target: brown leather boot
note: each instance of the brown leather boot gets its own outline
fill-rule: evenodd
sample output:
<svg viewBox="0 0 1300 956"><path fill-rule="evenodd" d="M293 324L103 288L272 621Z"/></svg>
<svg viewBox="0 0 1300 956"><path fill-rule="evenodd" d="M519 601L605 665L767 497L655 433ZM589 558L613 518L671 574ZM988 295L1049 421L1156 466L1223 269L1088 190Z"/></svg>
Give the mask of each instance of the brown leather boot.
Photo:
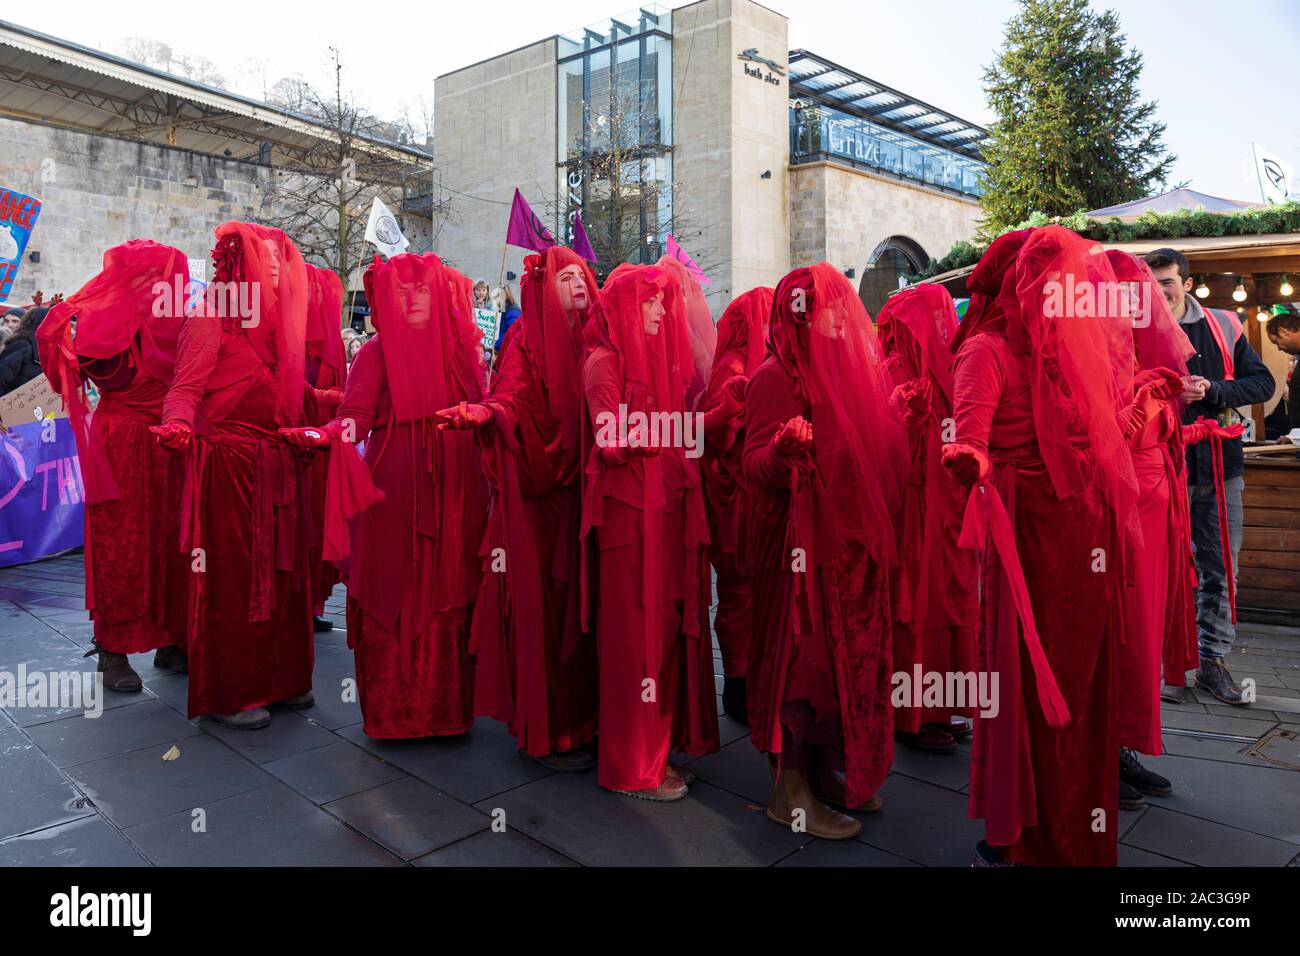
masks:
<svg viewBox="0 0 1300 956"><path fill-rule="evenodd" d="M663 781L658 787L634 791L626 790L613 790L612 792L619 794L655 802L672 802L688 796L688 788L682 780L671 774L666 774Z"/></svg>
<svg viewBox="0 0 1300 956"><path fill-rule="evenodd" d="M158 648L155 653L153 664L154 668L168 669L180 674L188 674L188 659L185 649L179 645L171 645Z"/></svg>
<svg viewBox="0 0 1300 956"><path fill-rule="evenodd" d="M868 813L879 811L883 805L883 799L878 795L873 795L858 807L849 807L847 803L846 779L843 772L824 770L817 774L811 784L811 790L818 799L832 806Z"/></svg>
<svg viewBox="0 0 1300 956"><path fill-rule="evenodd" d="M84 656L98 655L97 670L103 677L103 684L106 690L121 693L136 693L142 690L142 680L131 666L127 655L107 652L96 643Z"/></svg>
<svg viewBox="0 0 1300 956"><path fill-rule="evenodd" d="M857 836L861 830L861 823L852 817L834 810L814 797L804 773L798 770L786 769L778 773L767 810L767 817L780 825L794 829L796 825L796 811L803 811L799 823L803 832L822 839L833 840L847 840Z"/></svg>

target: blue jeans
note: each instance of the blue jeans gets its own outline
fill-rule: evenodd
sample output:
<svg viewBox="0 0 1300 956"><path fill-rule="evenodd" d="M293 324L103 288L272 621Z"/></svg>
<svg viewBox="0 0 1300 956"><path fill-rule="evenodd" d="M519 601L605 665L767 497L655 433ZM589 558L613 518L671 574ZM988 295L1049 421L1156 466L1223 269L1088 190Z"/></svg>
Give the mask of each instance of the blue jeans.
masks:
<svg viewBox="0 0 1300 956"><path fill-rule="evenodd" d="M1214 485L1189 485L1192 538L1199 581L1197 591L1197 617L1199 652L1202 658L1220 660L1230 652L1235 636L1227 590L1227 581L1220 538L1218 509ZM1238 557L1242 542L1244 476L1224 480L1234 587L1237 579Z"/></svg>

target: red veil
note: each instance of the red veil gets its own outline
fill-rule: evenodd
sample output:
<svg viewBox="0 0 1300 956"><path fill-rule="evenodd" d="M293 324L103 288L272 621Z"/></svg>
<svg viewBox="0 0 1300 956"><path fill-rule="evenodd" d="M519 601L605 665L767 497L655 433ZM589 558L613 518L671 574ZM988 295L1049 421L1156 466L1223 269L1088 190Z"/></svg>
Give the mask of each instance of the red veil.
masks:
<svg viewBox="0 0 1300 956"><path fill-rule="evenodd" d="M218 241L212 252L215 268L214 283L208 287L207 307L220 304L218 283L249 283L258 293L258 313L251 319L242 320L228 311L223 313L231 323L238 322L259 357L275 373L277 396L277 419L282 426L296 426L301 420L305 370L305 346L308 322L309 292L306 266L296 245L279 229L246 222L232 221L221 225L215 231ZM272 275L278 271L278 284L272 284Z"/></svg>
<svg viewBox="0 0 1300 956"><path fill-rule="evenodd" d="M445 266L436 255L403 253L384 262L377 255L362 279L382 346L387 381L397 422L412 422L433 418L435 412L457 402L452 383L459 384L468 401L481 402L484 388L481 348L482 332L474 325L462 285L465 277ZM428 321L415 325L407 319L413 305L422 306L427 301Z"/></svg>
<svg viewBox="0 0 1300 956"><path fill-rule="evenodd" d="M552 246L541 253L526 257L521 287L522 325L522 345L536 369L544 370L549 413L560 424L563 447L577 450L580 439L582 389L580 361L583 349L583 323L598 311L599 290L595 276L587 263L566 246ZM557 275L570 266L580 267L588 294L587 316L570 327L558 295Z"/></svg>
<svg viewBox="0 0 1300 956"><path fill-rule="evenodd" d="M174 372L178 334L184 313L189 278L187 257L180 250L148 240L133 240L105 251L102 271L70 297L53 306L37 331L41 364L53 388L60 393L78 438L88 501L94 504L120 496L107 461L91 440L89 425L90 407L78 369L84 360L108 360L138 349L136 361L144 372L167 385ZM77 323L75 339L70 324L75 317Z"/></svg>
<svg viewBox="0 0 1300 956"><path fill-rule="evenodd" d="M684 264L671 255L666 254L655 264L658 268L670 270L677 278L682 304L682 312L689 338L694 373L688 387L687 399L688 407L695 407L697 398L704 390L713 358L716 353L717 332L707 300L701 288Z"/></svg>
<svg viewBox="0 0 1300 956"><path fill-rule="evenodd" d="M306 353L308 358L317 359L335 369L334 381L342 382L345 378L347 362L341 333L342 319L343 285L337 274L331 270L306 264L309 286L309 309L306 333Z"/></svg>
<svg viewBox="0 0 1300 956"><path fill-rule="evenodd" d="M953 416L953 358L948 348L958 326L954 302L944 287L926 283L908 289L891 298L878 316L878 331L886 365L897 388L917 388L926 408L920 427L923 459L919 476L925 491L923 527L915 529L914 503L909 495L902 523L904 548L919 544L919 551L903 558L915 562L915 567L902 569L901 580L914 582L914 593L900 593L894 615L920 632L931 621L947 626L971 623L973 617L966 605L974 586L962 577L974 570L950 554L960 529L965 498L964 489L942 467L943 422Z"/></svg>
<svg viewBox="0 0 1300 956"><path fill-rule="evenodd" d="M655 266L642 266L623 263L610 274L601 293L601 309L587 323L584 330L588 351L603 347L616 354L625 390L622 397L629 413L687 412L686 391L696 373L675 273ZM642 485L638 492L643 527L645 635L646 650L654 646L659 625L657 615L665 585L661 579L665 561L661 552L659 512L665 507L664 457L683 454L680 448L668 448L643 460ZM698 631L698 578L701 546L709 540L700 496L687 489L685 507L686 512L683 631L694 637ZM593 445L586 470L581 536L603 523L600 448ZM648 337L643 330L641 305L662 292L664 312L658 335Z"/></svg>
<svg viewBox="0 0 1300 956"><path fill-rule="evenodd" d="M1181 376L1188 376L1187 360L1195 353L1195 349L1174 318L1149 267L1142 259L1120 250L1107 250L1106 254L1118 282L1138 284L1139 294L1138 306L1132 318L1132 337L1138 366L1144 370L1164 368L1175 371Z"/></svg>
<svg viewBox="0 0 1300 956"><path fill-rule="evenodd" d="M756 287L733 299L724 312L717 327L718 340L711 371L700 409L707 412L721 404L723 388L728 380L737 375L752 375L765 358L774 291L767 287ZM736 554L739 546L739 530L743 510L735 496L742 478L741 449L738 441L730 453L717 456L708 463L711 485L712 518L718 539L712 543L721 553Z"/></svg>
<svg viewBox="0 0 1300 956"><path fill-rule="evenodd" d="M830 264L823 262L785 275L776 289L768 345L793 382L797 394L810 405L814 428L813 455L817 475L834 510L833 527L824 528L841 541L854 540L884 568L895 560L893 514L900 505L908 468L904 435L888 407L893 384L887 382L877 336L865 307L847 279ZM819 548L818 561L835 558L837 552Z"/></svg>

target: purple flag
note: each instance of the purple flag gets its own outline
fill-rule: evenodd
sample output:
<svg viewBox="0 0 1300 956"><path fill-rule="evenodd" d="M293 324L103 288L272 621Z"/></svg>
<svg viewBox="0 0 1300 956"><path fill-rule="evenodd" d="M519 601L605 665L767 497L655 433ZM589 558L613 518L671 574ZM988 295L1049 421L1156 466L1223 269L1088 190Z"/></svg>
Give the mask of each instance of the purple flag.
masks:
<svg viewBox="0 0 1300 956"><path fill-rule="evenodd" d="M554 237L532 210L516 187L512 206L506 239L506 243L539 252L558 244Z"/></svg>
<svg viewBox="0 0 1300 956"><path fill-rule="evenodd" d="M580 213L576 213L575 217L571 247L573 251L586 261L590 263L596 263L598 258L591 244L581 220Z"/></svg>
<svg viewBox="0 0 1300 956"><path fill-rule="evenodd" d="M685 250L680 246L672 235L668 233L666 247L667 254L683 264L689 272L701 286L711 285L711 281L699 266Z"/></svg>

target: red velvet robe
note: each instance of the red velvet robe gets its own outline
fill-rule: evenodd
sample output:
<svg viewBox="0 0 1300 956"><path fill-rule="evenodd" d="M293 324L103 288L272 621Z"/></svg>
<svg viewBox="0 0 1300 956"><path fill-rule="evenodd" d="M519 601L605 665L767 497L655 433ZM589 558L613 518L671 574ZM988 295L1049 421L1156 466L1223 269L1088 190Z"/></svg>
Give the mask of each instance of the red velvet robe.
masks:
<svg viewBox="0 0 1300 956"><path fill-rule="evenodd" d="M1165 682L1182 687L1186 670L1198 665L1194 604L1195 574L1191 552L1190 515L1186 489L1185 457L1178 417L1172 405L1164 405L1162 412L1129 438L1140 493L1138 511L1143 537L1142 557L1134 563L1135 583L1126 590L1126 632L1119 648L1119 740L1122 745L1146 754L1157 755L1163 753L1159 694L1163 664ZM1135 377L1135 390L1149 379L1149 374Z"/></svg>
<svg viewBox="0 0 1300 956"><path fill-rule="evenodd" d="M83 377L95 381L101 397L90 421L91 441L101 448L121 496L116 499L85 505L86 605L92 619L96 641L103 650L115 653L140 653L184 642L189 580L188 559L178 554L181 469L178 457L161 448L148 428L159 423L167 386L138 368L128 383L120 385L120 375L99 376L105 366L121 367L121 363L109 361L84 365Z"/></svg>
<svg viewBox="0 0 1300 956"><path fill-rule="evenodd" d="M325 501L329 468L329 450L323 450L314 456L309 466L313 522L317 532L309 551L310 578L313 590L312 596L313 614L323 615L325 601L329 598L340 579L337 567L323 558L323 532L325 521ZM334 367L309 357L307 365L307 380L312 387L307 390L304 402L304 417L308 424L322 426L332 420L338 409L339 401L329 398L325 393L344 388L344 378Z"/></svg>
<svg viewBox="0 0 1300 956"><path fill-rule="evenodd" d="M482 553L485 570L473 621L477 666L476 712L507 723L520 749L535 757L581 748L594 737L597 697L595 638L583 633L580 604L580 450L563 448L559 422L551 415L546 398L544 371L535 367L521 341L522 323L516 322L504 340L490 398L484 403L494 411L494 421L481 433L485 465L495 493Z"/></svg>
<svg viewBox="0 0 1300 956"><path fill-rule="evenodd" d="M474 661L469 652L469 629L479 574L477 556L487 512L486 489L470 432L438 432L431 419L402 424L394 419L380 336L369 340L356 355L349 371L345 396L330 429L354 425L356 437L366 436L365 461L375 485L385 496L351 522L351 556L346 566L348 644L354 651L364 733L373 738L408 738L464 734L473 724ZM463 496L463 510L455 511L456 494ZM450 491L444 512L442 490Z"/></svg>
<svg viewBox="0 0 1300 956"><path fill-rule="evenodd" d="M1015 354L1003 335L987 332L975 334L960 347L954 367L956 439L987 452L992 464L991 480L1009 514L1040 640L1071 717L1063 728L1047 725L1005 573L987 541L983 553L984 615L980 651L981 670L999 675L999 714L977 721L970 804L971 816L985 818L987 840L1016 862L1034 865L1115 865L1119 827L1116 646L1123 597L1115 530L1093 480L1081 494L1058 500L1036 442L1025 357ZM1108 559L1107 572L1095 571L1099 547Z"/></svg>
<svg viewBox="0 0 1300 956"><path fill-rule="evenodd" d="M745 427L736 428L721 415L722 388L730 377L752 373L745 367L747 352L739 349L720 357L709 380L701 406L705 419L705 456L703 470L705 499L710 535L710 558L716 573L717 605L714 622L726 677L744 678L748 671L750 636L753 627L749 577L745 562L746 549L743 524L745 494L741 462L745 439Z"/></svg>
<svg viewBox="0 0 1300 956"><path fill-rule="evenodd" d="M633 459L620 466L605 466L594 448L586 477L600 520L594 521L599 557L598 571L597 636L600 685L598 783L606 789L636 791L661 786L672 748L700 755L719 749L717 710L708 623L707 529L698 469L680 448L665 448L653 459ZM658 468L663 477L664 506L657 514L663 588L657 618L660 625L650 647L645 639L643 489L645 468ZM602 415L616 416L625 391L617 354L603 345L592 350L584 363L583 376L586 404L594 429Z"/></svg>
<svg viewBox="0 0 1300 956"><path fill-rule="evenodd" d="M305 466L278 437L275 378L237 326L225 327L220 319L201 315L186 319L180 334L175 375L163 405L163 422L184 421L196 430L195 442L185 456L185 482L181 514L183 550L192 560L188 633L189 675L189 715L229 714L299 696L312 688L313 649L306 547L312 536L309 511L298 506L308 492Z"/></svg>
<svg viewBox="0 0 1300 956"><path fill-rule="evenodd" d="M842 750L848 798L852 806L863 803L882 786L893 759L893 716L890 700L891 646L889 575L860 547L850 544L834 555L829 548L835 517L835 502L826 500L815 473L805 463L797 468L771 445L774 434L785 422L799 415L811 421L811 410L798 398L787 372L770 356L751 377L746 404L747 430L743 461L747 485L746 518L753 615L747 694L751 739L759 750L779 755L783 749L782 737ZM791 717L794 708L811 708L811 719L798 726ZM807 556L803 568L796 567L796 547Z"/></svg>

